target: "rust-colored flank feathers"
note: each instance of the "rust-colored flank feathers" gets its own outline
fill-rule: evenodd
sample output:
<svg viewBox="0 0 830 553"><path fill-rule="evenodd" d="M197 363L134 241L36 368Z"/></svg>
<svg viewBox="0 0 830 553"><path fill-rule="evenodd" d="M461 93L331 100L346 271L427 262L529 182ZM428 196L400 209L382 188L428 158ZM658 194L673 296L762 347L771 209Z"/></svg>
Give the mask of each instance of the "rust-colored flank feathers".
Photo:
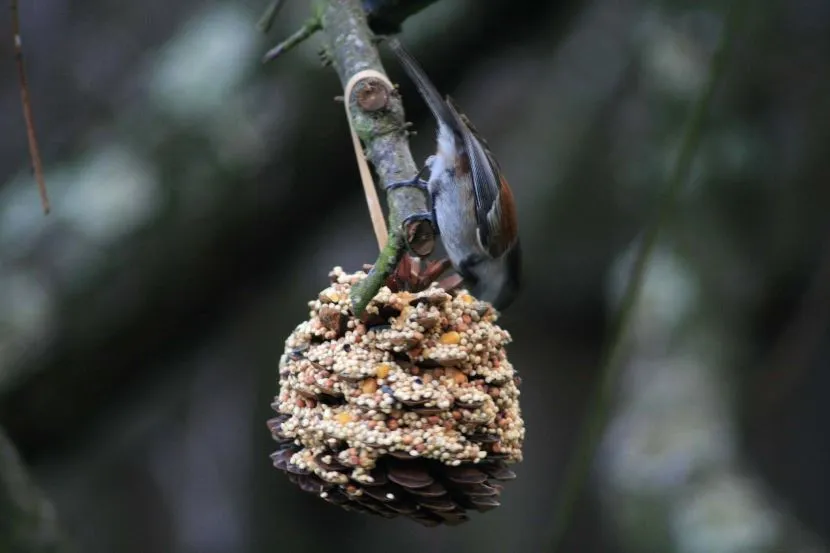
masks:
<svg viewBox="0 0 830 553"><path fill-rule="evenodd" d="M503 239L505 249L516 241L518 234L518 219L513 195L511 189L503 175L499 174L500 186L501 215L500 220Z"/></svg>
<svg viewBox="0 0 830 553"><path fill-rule="evenodd" d="M469 176L471 173L471 167L469 155L466 151L460 150L458 155L456 157L456 163L455 170L457 176Z"/></svg>

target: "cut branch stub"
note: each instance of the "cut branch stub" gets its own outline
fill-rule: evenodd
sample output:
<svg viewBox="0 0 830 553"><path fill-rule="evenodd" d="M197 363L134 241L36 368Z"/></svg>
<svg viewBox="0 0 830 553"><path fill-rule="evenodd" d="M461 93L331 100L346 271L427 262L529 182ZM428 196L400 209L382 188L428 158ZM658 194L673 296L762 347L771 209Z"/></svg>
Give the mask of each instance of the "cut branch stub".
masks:
<svg viewBox="0 0 830 553"><path fill-rule="evenodd" d="M356 100L358 106L364 111L371 112L382 110L387 108L389 102L390 92L386 83L379 79L369 77L360 82L355 88Z"/></svg>
<svg viewBox="0 0 830 553"><path fill-rule="evenodd" d="M429 220L417 220L403 223L404 229L404 239L409 250L415 255L419 257L427 257L433 252L435 245L435 234L433 226Z"/></svg>

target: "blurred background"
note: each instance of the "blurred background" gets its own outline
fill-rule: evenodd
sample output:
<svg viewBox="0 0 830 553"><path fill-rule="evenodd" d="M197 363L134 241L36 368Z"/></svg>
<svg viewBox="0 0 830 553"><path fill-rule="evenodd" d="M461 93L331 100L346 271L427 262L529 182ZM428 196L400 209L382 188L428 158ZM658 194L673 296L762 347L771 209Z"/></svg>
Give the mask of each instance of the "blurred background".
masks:
<svg viewBox="0 0 830 553"><path fill-rule="evenodd" d="M724 2L671 0L439 1L405 22L402 36L441 89L452 94L488 140L515 188L528 278L522 297L500 320L513 336L509 357L524 378L525 459L503 494L503 506L456 528L425 529L407 520L388 521L344 512L291 485L268 459L274 446L267 428L284 339L300 321L335 264L352 271L373 260L377 252L359 180L335 72L318 63L319 36L264 67L259 57L308 17L306 2L288 2L269 37L255 31L266 0L198 0L126 2L43 0L20 4L30 92L54 213L42 217L29 161L7 13L0 20L0 551L166 552L548 552L554 506L597 379L600 357L639 238L667 181L692 103L709 77L710 57L722 30ZM830 385L830 25L830 4L824 0L749 2L678 205L660 236L625 343L623 367L606 433L566 540L564 551L701 553L821 551L830 531L830 405L821 398ZM402 86L416 160L432 153L433 121L396 63L384 54L388 72Z"/></svg>

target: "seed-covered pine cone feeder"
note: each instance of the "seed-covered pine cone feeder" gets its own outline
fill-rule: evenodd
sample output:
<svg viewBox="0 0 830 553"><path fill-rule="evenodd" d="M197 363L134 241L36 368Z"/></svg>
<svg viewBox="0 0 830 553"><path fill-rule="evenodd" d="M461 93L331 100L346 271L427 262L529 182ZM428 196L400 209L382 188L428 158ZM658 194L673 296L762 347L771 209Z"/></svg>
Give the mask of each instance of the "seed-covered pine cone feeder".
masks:
<svg viewBox="0 0 830 553"><path fill-rule="evenodd" d="M351 287L367 275L363 272L348 274L336 267L330 274L331 284L310 304L311 316L288 337L280 364L280 392L273 406L279 415L268 423L279 448L272 456L274 465L288 474L289 479L300 487L346 509L392 518L403 514L427 526L464 523L470 510L485 511L498 507L503 482L516 477L507 465L521 460L525 429L519 406L519 381L503 349L511 336L494 323L498 315L490 305L477 300L463 290L444 290L431 281L441 271L435 263L419 275L419 265L406 256L395 273L370 303L360 320L353 317L349 296Z"/></svg>

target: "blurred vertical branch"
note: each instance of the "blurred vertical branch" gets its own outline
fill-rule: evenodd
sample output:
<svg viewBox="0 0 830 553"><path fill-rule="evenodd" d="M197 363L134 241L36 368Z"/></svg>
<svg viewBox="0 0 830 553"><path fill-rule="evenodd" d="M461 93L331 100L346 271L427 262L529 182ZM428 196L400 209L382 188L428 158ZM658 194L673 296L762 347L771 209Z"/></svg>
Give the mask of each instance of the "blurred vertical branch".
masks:
<svg viewBox="0 0 830 553"><path fill-rule="evenodd" d="M725 174L723 162L709 154L727 129L747 123L747 118L735 119L742 98L756 93L756 87L745 85L744 69L758 53L753 45L762 41L756 19L764 10L742 12L743 35L753 43L752 54L743 49L730 78L730 87L717 110L724 117L706 128L695 167L695 188L682 215L665 228L647 268L641 295L629 324L621 380L615 391L614 413L598 456L598 493L603 510L615 530L615 542L622 551L676 551L685 553L794 552L825 551L819 540L799 519L805 512L790 489L775 497L780 485L754 467L760 459L746 459L741 424L735 420L744 399L755 399L739 378L756 315L742 304L754 295L750 292L741 298L741 289L753 288L745 275L763 273L755 258L746 264L747 243L733 239L736 227L745 232L746 219L736 221L733 209L720 224L707 219L720 205L695 200L712 191L722 192L724 182L750 180L757 172L758 159L752 154L734 165L734 172ZM687 47L674 65L691 62L696 77L709 71L702 53L715 20L706 13L718 4L708 2L705 18L712 23L693 30L685 25L694 9L682 2L654 9L647 37L665 36L656 46L651 40L642 41L646 57L657 48ZM652 65L651 109L660 114L672 112L678 104L678 87L665 87L662 81L675 67ZM809 326L823 317L821 306L810 305L807 324L796 323L807 334L798 337L796 350L809 349ZM628 258L619 259L612 280L612 302L617 302L628 271ZM771 248L767 239L780 233L780 226L765 236L758 228L749 242ZM736 141L744 148L761 153L750 131ZM775 421L762 421L765 442L779 446L771 431ZM657 133L650 146L660 153L665 147L665 134ZM764 211L763 229L773 226L777 211ZM735 288L724 284L723 274L740 274ZM754 198L762 189L755 181L744 193ZM699 88L697 77L680 86L689 92ZM822 286L807 293L813 301L821 303ZM799 451L788 451L790 458L800 460ZM798 224L809 228L806 215ZM699 240L698 250L688 244ZM785 186L788 195L797 187ZM672 134L669 123L662 128ZM776 183L785 180L775 174Z"/></svg>
<svg viewBox="0 0 830 553"><path fill-rule="evenodd" d="M35 131L24 61L20 31L19 14L17 0L11 0L10 9L13 35L15 60L17 65L23 114L25 121L32 166L41 199L42 208L45 214L50 213L50 204L45 184L40 154Z"/></svg>
<svg viewBox="0 0 830 553"><path fill-rule="evenodd" d="M823 552L815 536L806 530L767 489L763 481L740 456L733 417L729 378L740 342L740 331L705 285L700 267L677 253L675 233L666 233L648 267L644 290L630 332L632 336L613 421L605 437L601 458L601 496L607 515L617 530L617 542L624 551L675 551L687 553L789 552ZM625 262L617 264L623 275Z"/></svg>
<svg viewBox="0 0 830 553"><path fill-rule="evenodd" d="M600 364L601 370L596 394L589 409L589 417L583 430L579 435L576 449L567 468L563 487L554 511L552 526L551 551L558 551L580 495L596 450L605 428L610 410L612 397L620 375L622 354L628 332L628 326L639 298L650 257L659 239L661 230L675 206L680 191L688 176L689 170L697 149L703 125L715 90L725 67L727 57L742 7L741 0L734 0L727 8L719 43L710 63L708 79L695 103L687 120L686 127L672 171L658 201L657 210L654 218L642 237L618 311L612 337L602 355Z"/></svg>
<svg viewBox="0 0 830 553"><path fill-rule="evenodd" d="M52 506L31 480L14 446L0 427L0 551L18 553L55 553L66 550L57 530L54 510Z"/></svg>

